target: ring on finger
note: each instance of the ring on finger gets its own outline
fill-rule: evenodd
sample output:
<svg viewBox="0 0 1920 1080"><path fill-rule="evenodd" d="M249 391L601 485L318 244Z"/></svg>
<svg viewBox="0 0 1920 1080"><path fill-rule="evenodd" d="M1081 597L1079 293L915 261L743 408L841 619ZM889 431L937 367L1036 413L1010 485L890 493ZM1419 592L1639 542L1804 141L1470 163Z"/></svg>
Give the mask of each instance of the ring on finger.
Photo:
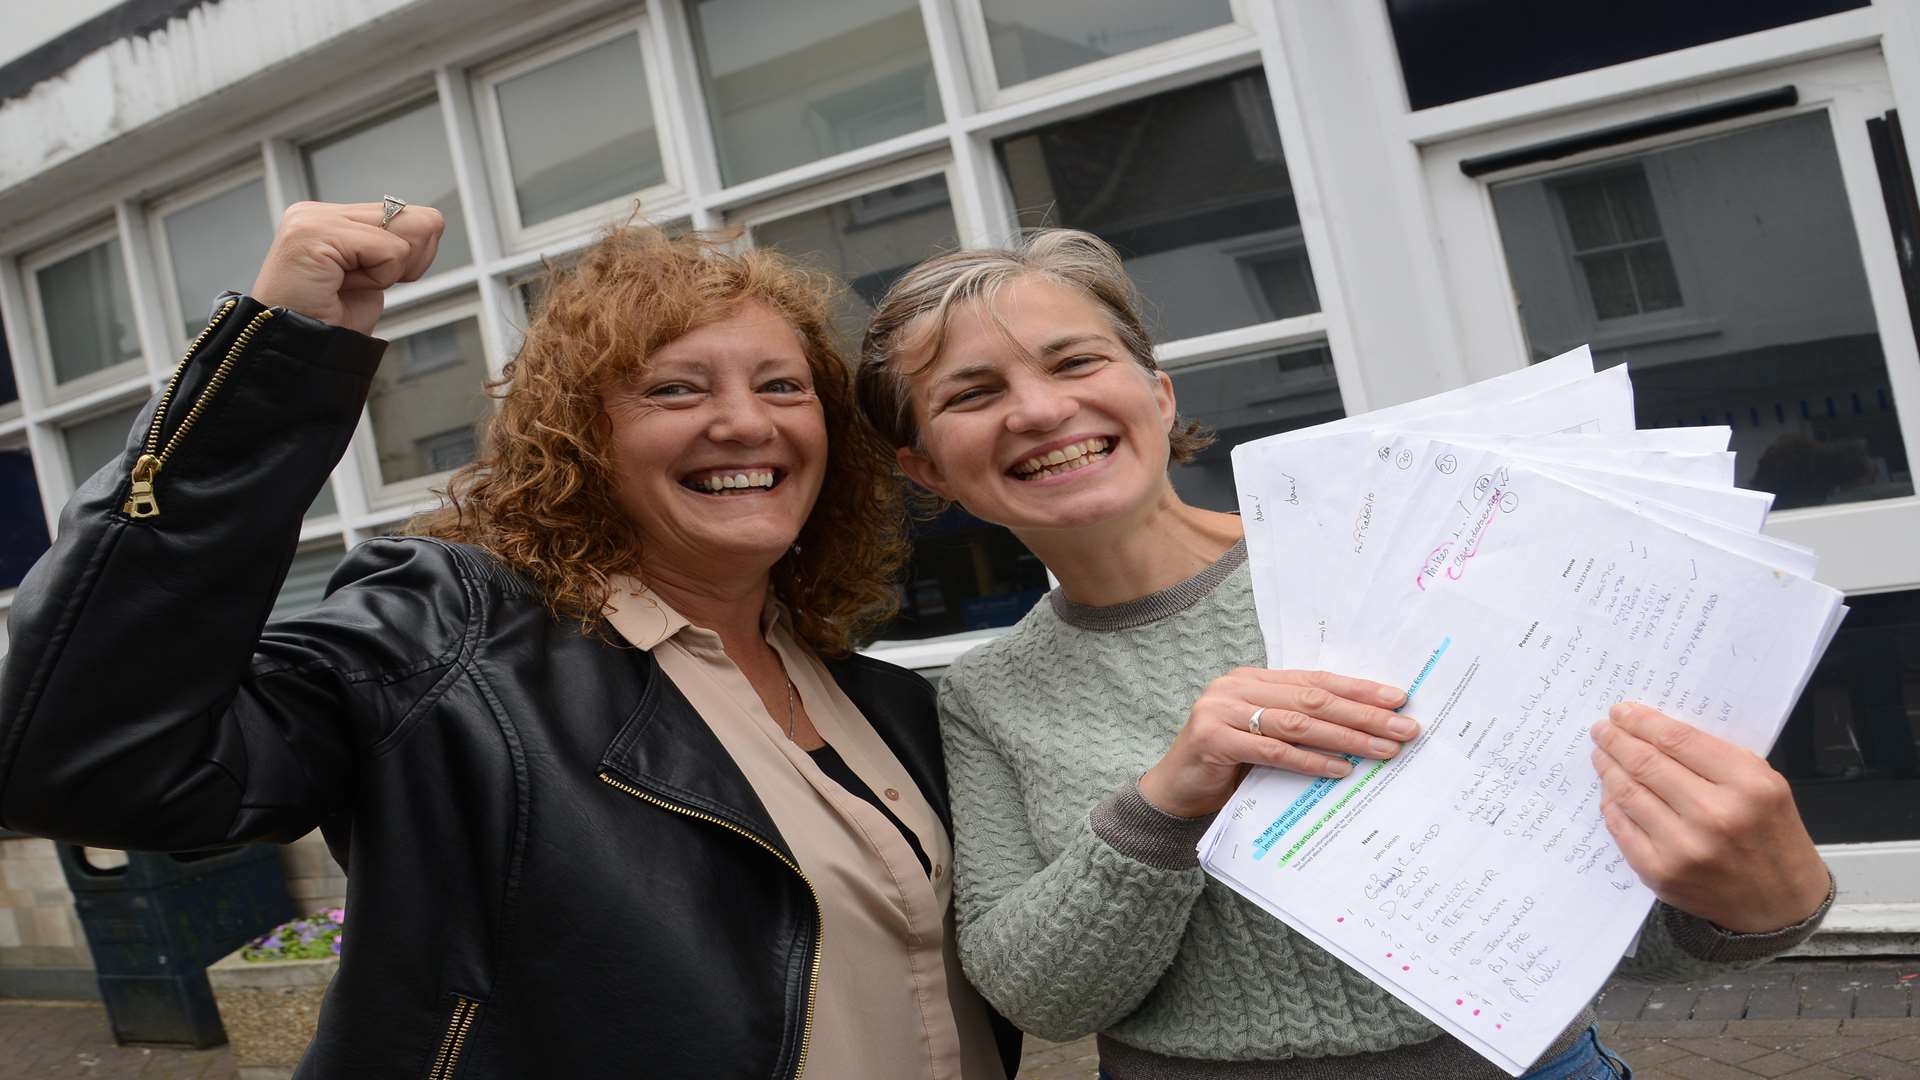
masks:
<svg viewBox="0 0 1920 1080"><path fill-rule="evenodd" d="M1256 707L1251 716L1248 723L1248 728L1249 732L1255 735L1261 735L1261 718L1266 709L1263 707Z"/></svg>
<svg viewBox="0 0 1920 1080"><path fill-rule="evenodd" d="M379 227L383 229L389 228L391 221L409 205L406 201L390 195L382 195L382 220Z"/></svg>

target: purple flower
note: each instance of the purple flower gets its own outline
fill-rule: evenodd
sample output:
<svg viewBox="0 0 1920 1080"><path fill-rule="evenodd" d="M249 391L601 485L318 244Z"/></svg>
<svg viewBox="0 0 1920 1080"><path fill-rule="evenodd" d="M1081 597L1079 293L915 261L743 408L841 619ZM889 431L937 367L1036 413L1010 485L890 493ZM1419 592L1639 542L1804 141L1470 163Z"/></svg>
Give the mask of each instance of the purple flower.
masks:
<svg viewBox="0 0 1920 1080"><path fill-rule="evenodd" d="M280 950L285 946L277 930L263 938L260 947L265 950L274 951Z"/></svg>
<svg viewBox="0 0 1920 1080"><path fill-rule="evenodd" d="M337 925L344 925L344 908L336 907L325 911L325 917Z"/></svg>
<svg viewBox="0 0 1920 1080"><path fill-rule="evenodd" d="M337 939L332 942L331 948L334 955L339 955L341 952L341 941Z"/></svg>

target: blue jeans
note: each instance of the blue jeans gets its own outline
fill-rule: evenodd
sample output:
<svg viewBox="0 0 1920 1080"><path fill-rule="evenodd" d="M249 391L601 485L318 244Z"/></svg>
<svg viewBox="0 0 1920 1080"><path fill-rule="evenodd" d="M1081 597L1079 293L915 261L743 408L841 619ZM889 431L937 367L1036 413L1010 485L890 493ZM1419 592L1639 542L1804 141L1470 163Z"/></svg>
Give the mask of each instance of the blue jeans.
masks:
<svg viewBox="0 0 1920 1080"><path fill-rule="evenodd" d="M1518 1080L1631 1080L1633 1073L1624 1061L1601 1044L1594 1029L1590 1026L1585 1034L1571 1047L1552 1058L1542 1062ZM1104 1068L1099 1071L1099 1080L1116 1080Z"/></svg>

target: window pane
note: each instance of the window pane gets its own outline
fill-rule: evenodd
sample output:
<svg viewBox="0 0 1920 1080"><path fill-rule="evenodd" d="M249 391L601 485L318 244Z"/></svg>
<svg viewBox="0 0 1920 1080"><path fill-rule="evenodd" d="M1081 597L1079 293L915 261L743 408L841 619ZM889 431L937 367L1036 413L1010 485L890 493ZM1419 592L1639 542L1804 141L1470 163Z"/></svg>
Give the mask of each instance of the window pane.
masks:
<svg viewBox="0 0 1920 1080"><path fill-rule="evenodd" d="M845 348L856 348L875 303L901 274L922 259L957 246L957 232L944 177L937 175L904 182L821 208L753 226L751 232L756 246L774 248L824 269L850 284L849 292L840 297L835 319Z"/></svg>
<svg viewBox="0 0 1920 1080"><path fill-rule="evenodd" d="M184 339L189 340L205 325L215 297L227 290L246 292L251 286L273 237L263 181L255 180L203 201L166 214L163 224L183 325Z"/></svg>
<svg viewBox="0 0 1920 1080"><path fill-rule="evenodd" d="M1048 588L1045 566L1007 530L977 519L956 505L932 520L914 520L911 529L911 557L900 584L900 613L876 635L880 640L907 640L1013 625L1044 596Z"/></svg>
<svg viewBox="0 0 1920 1080"><path fill-rule="evenodd" d="M1641 425L1730 424L1741 484L1777 493L1776 509L1911 495L1914 488L1851 213L1826 113L1808 113L1626 158L1648 184L1647 204L1663 227L1664 239L1617 250L1609 263L1581 255L1577 270L1549 188L1577 171L1495 185L1493 202L1524 327L1536 361L1590 341L1600 364L1630 364ZM1636 294L1639 315L1610 324L1610 312ZM1591 286L1596 319L1579 293Z"/></svg>
<svg viewBox="0 0 1920 1080"><path fill-rule="evenodd" d="M49 534L30 455L23 447L0 450L0 590L16 587L31 565L49 547Z"/></svg>
<svg viewBox="0 0 1920 1080"><path fill-rule="evenodd" d="M18 394L10 348L6 335L4 320L0 320L0 406L8 405L18 400Z"/></svg>
<svg viewBox="0 0 1920 1080"><path fill-rule="evenodd" d="M37 270L36 276L55 380L64 383L138 357L140 353L120 243L117 238Z"/></svg>
<svg viewBox="0 0 1920 1080"><path fill-rule="evenodd" d="M393 341L375 377L368 404L382 482L390 484L451 469L475 457L479 435L492 407L483 389L487 374L477 319L470 317L446 325L432 328Z"/></svg>
<svg viewBox="0 0 1920 1080"><path fill-rule="evenodd" d="M1218 438L1191 463L1173 469L1174 486L1185 502L1223 512L1238 509L1229 454L1234 445L1278 433L1338 419L1345 416L1330 353L1325 344L1313 344L1178 368L1170 372L1180 415L1210 427Z"/></svg>
<svg viewBox="0 0 1920 1080"><path fill-rule="evenodd" d="M942 116L921 14L917 0L865 0L828 5L761 0L700 0L688 9L724 179L735 184L940 123Z"/></svg>
<svg viewBox="0 0 1920 1080"><path fill-rule="evenodd" d="M126 447L140 407L136 406L74 424L63 429L62 433L66 447L71 474L76 486L83 484L104 466L119 459Z"/></svg>
<svg viewBox="0 0 1920 1080"><path fill-rule="evenodd" d="M471 255L439 105L435 99L357 129L307 147L305 155L311 198L328 202L379 202L385 194L438 209L447 222L434 263L434 270L454 269L470 263Z"/></svg>
<svg viewBox="0 0 1920 1080"><path fill-rule="evenodd" d="M323 517L337 513L337 506L329 480L321 489L305 513L304 518L309 520Z"/></svg>
<svg viewBox="0 0 1920 1080"><path fill-rule="evenodd" d="M638 38L628 34L501 82L495 86L521 223L530 226L662 183L665 175Z"/></svg>
<svg viewBox="0 0 1920 1080"><path fill-rule="evenodd" d="M1852 843L1920 839L1920 590L1848 597L1852 609L1802 694L1768 760L1792 782L1796 803L1816 843Z"/></svg>
<svg viewBox="0 0 1920 1080"><path fill-rule="evenodd" d="M1299 276L1272 273L1274 260L1293 260L1304 274L1308 260L1264 77L1257 72L1188 88L1060 123L1001 141L997 148L1024 226L1065 226L1095 232L1121 252L1128 271L1153 304L1158 338L1169 340L1317 311L1315 291L1298 287Z"/></svg>
<svg viewBox="0 0 1920 1080"><path fill-rule="evenodd" d="M1230 0L1184 0L1176 4L1138 0L982 0L999 85L1005 87L1232 22Z"/></svg>
<svg viewBox="0 0 1920 1080"><path fill-rule="evenodd" d="M1411 106L1419 109L1772 28L1868 5L1870 0L1691 0L1677 4L1667 0L1614 0L1606 4L1554 4L1531 0L1386 0Z"/></svg>
<svg viewBox="0 0 1920 1080"><path fill-rule="evenodd" d="M316 607L324 597L326 585L334 569L345 554L345 548L337 543L296 553L270 614L270 620L302 614Z"/></svg>
<svg viewBox="0 0 1920 1080"><path fill-rule="evenodd" d="M1585 273L1588 289L1594 306L1596 318L1604 320L1631 316L1639 313L1625 254L1619 251L1611 251L1600 254L1579 256L1579 261Z"/></svg>

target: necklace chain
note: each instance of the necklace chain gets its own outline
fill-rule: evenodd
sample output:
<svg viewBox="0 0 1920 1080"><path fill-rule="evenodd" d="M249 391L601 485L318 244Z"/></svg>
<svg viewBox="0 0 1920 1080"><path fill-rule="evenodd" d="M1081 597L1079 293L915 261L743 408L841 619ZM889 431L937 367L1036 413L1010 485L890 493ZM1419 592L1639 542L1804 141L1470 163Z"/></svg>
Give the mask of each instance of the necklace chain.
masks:
<svg viewBox="0 0 1920 1080"><path fill-rule="evenodd" d="M790 741L794 738L795 730L795 707L796 689L790 677L783 673L787 693L786 712L786 734Z"/></svg>

